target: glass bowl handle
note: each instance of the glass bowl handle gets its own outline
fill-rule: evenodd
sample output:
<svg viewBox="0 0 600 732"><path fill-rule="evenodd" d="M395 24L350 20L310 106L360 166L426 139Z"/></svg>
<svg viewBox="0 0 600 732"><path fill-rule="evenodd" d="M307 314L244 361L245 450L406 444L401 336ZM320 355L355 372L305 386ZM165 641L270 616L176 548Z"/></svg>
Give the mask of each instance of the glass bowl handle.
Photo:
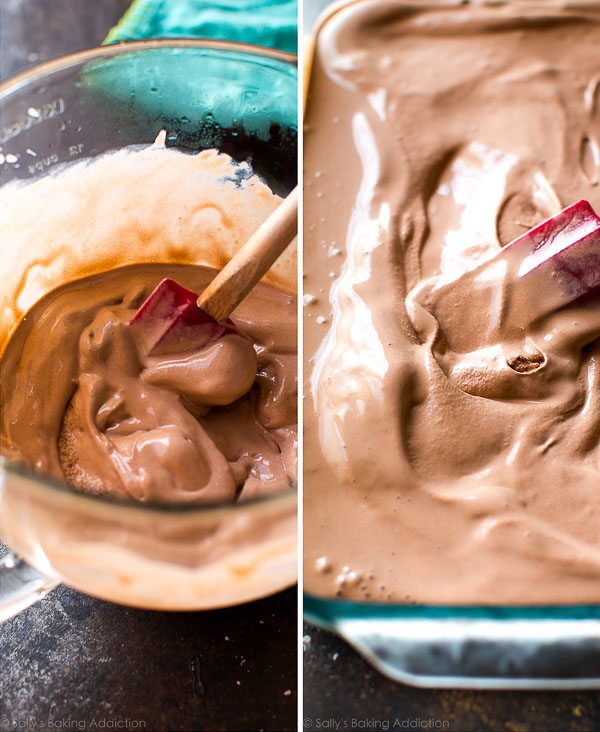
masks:
<svg viewBox="0 0 600 732"><path fill-rule="evenodd" d="M4 622L44 597L49 592L59 584L58 579L45 576L29 565L11 552L7 551L0 559L0 622Z"/></svg>

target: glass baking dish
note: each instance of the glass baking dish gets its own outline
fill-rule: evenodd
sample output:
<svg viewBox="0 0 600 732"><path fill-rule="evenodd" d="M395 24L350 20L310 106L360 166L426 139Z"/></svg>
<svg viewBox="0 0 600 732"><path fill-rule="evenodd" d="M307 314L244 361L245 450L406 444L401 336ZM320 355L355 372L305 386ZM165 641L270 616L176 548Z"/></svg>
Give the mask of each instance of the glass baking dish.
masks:
<svg viewBox="0 0 600 732"><path fill-rule="evenodd" d="M502 689L569 689L600 688L600 605L562 606L451 606L411 605L355 602L317 597L306 593L304 597L304 613L307 620L342 637L381 672L397 681L419 687Z"/></svg>
<svg viewBox="0 0 600 732"><path fill-rule="evenodd" d="M304 596L304 615L306 620L341 637L383 674L401 683L428 688L514 689L571 689L600 688L600 605L474 606L448 606L359 602L317 596L306 592ZM359 4L370 0L307 0L304 14L307 50L305 76L308 83L316 36L330 18L350 4ZM426 0L409 0L409 6L432 5ZM469 0L447 0L446 5L467 5ZM521 7L536 4L512 0Z"/></svg>

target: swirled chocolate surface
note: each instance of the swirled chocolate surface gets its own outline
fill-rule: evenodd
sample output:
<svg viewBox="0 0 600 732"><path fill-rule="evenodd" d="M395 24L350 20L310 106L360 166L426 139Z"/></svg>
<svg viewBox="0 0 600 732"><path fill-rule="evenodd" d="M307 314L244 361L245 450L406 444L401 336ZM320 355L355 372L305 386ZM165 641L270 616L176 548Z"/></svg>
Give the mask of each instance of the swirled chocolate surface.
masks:
<svg viewBox="0 0 600 732"><path fill-rule="evenodd" d="M131 498L142 501L181 502L233 499L268 494L296 480L296 316L295 297L261 283L238 309L233 319L240 335L228 335L201 349L155 356L144 354L128 321L159 280L167 275L199 293L216 273L200 266L132 265L63 286L36 304L13 334L2 360L2 452L33 467L39 474L52 475L83 491Z"/></svg>
<svg viewBox="0 0 600 732"><path fill-rule="evenodd" d="M351 3L328 18L317 33L308 97L305 145L305 583L311 593L367 600L438 603L575 603L600 601L600 301L595 293L562 309L537 307L547 297L542 283L533 285L507 308L509 282L502 273L490 272L485 298L466 287L443 307L444 339L440 347L439 323L426 306L430 294L492 260L506 243L580 198L600 211L600 15L594 3L423 4L391 1Z"/></svg>
<svg viewBox="0 0 600 732"><path fill-rule="evenodd" d="M161 279L168 276L199 293L281 200L252 171L251 167L213 149L192 155L165 148L163 131L153 145L124 148L62 167L44 177L22 184L10 183L0 188L0 229L3 241L10 242L0 263L1 432L2 453L82 490L144 501L177 502L232 500L273 492L296 481L297 336L295 295L296 256L293 244L233 315L239 335L231 334L203 348L149 356L128 321Z"/></svg>

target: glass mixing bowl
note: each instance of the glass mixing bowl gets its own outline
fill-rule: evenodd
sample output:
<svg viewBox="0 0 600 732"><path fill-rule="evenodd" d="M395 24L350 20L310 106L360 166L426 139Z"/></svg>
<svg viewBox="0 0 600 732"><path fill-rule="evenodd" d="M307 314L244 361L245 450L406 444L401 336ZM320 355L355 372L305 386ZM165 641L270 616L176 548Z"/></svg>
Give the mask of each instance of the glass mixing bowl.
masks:
<svg viewBox="0 0 600 732"><path fill-rule="evenodd" d="M45 176L62 164L135 144L151 144L161 130L166 130L166 144L191 152L215 147L239 161L248 161L275 192L285 196L297 182L297 76L294 56L276 51L217 41L165 40L129 43L81 52L46 63L10 79L0 87L0 183ZM81 494L5 460L0 465L0 537L11 549L0 559L0 619L12 616L61 582L98 597L139 607L172 610L194 610L227 606L266 596L296 582L296 494L292 487L270 497L233 504L184 506L146 505ZM66 282L62 274L48 278L50 285L14 308L4 277L0 286L0 344L5 345L20 318L42 295ZM141 245L139 251L124 251L118 265L147 260ZM20 276L28 277L31 254L19 260ZM89 261L88 275L98 271L93 260ZM47 254L48 266L59 267ZM287 286L295 290L295 274Z"/></svg>

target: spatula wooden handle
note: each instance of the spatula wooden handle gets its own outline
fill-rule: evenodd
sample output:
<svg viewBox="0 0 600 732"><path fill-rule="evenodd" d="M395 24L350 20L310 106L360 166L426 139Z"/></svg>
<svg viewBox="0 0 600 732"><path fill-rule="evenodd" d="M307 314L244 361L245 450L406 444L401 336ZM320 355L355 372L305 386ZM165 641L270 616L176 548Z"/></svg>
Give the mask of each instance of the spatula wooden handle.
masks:
<svg viewBox="0 0 600 732"><path fill-rule="evenodd" d="M199 297L197 303L200 308L218 321L223 322L246 296L265 274L297 234L298 214L298 188L294 189L261 225L245 244L211 282Z"/></svg>

